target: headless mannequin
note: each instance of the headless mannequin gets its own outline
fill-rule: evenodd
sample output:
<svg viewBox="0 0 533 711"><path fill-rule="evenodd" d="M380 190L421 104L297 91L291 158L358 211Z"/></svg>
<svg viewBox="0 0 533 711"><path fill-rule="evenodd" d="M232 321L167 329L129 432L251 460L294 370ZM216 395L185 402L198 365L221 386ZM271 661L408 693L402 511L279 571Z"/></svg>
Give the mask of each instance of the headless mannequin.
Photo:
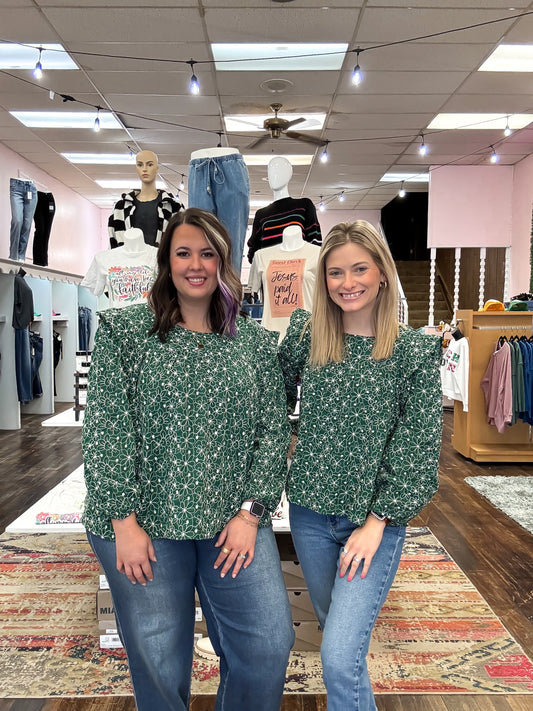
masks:
<svg viewBox="0 0 533 711"><path fill-rule="evenodd" d="M146 202L154 200L158 197L158 191L156 187L156 180L159 168L157 155L153 152L149 150L142 150L136 156L136 168L141 184L140 192L136 195L136 199L141 202Z"/></svg>
<svg viewBox="0 0 533 711"><path fill-rule="evenodd" d="M144 235L141 229L137 228L130 228L124 232L124 239L123 250L125 253L136 254L147 250L147 247L154 249L145 243L144 239Z"/></svg>
<svg viewBox="0 0 533 711"><path fill-rule="evenodd" d="M285 157L277 156L270 160L268 167L268 181L273 193L275 202L276 201L290 196L288 186L293 173L292 165Z"/></svg>
<svg viewBox="0 0 533 711"><path fill-rule="evenodd" d="M201 149L192 152L191 156L191 160L195 159L199 159L211 157L217 157L235 154L239 154L239 150L235 148L227 147L213 147L211 148Z"/></svg>
<svg viewBox="0 0 533 711"><path fill-rule="evenodd" d="M295 251L301 249L305 244L301 227L297 225L288 225L283 231L281 249L288 252Z"/></svg>

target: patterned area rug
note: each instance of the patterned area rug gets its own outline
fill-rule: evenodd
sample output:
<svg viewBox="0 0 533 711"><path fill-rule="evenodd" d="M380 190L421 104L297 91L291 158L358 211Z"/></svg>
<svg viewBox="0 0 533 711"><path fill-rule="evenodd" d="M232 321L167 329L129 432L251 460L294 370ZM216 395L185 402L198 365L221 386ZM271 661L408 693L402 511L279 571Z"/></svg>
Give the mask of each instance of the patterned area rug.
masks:
<svg viewBox="0 0 533 711"><path fill-rule="evenodd" d="M533 534L533 476L478 476L476 477L468 477L464 480L472 487L489 500L492 505L498 508L528 531Z"/></svg>
<svg viewBox="0 0 533 711"><path fill-rule="evenodd" d="M427 529L410 529L396 582L383 609L374 633L369 660L370 674L376 693L533 693L533 665L461 571ZM5 534L0 537L0 697L31 697L127 695L131 693L126 659L122 650L103 650L99 649L95 604L98 567L83 534ZM297 652L292 654L287 672L286 693L325 693L321 681L319 656L317 652ZM218 678L216 664L195 658L193 680L193 694L215 694Z"/></svg>

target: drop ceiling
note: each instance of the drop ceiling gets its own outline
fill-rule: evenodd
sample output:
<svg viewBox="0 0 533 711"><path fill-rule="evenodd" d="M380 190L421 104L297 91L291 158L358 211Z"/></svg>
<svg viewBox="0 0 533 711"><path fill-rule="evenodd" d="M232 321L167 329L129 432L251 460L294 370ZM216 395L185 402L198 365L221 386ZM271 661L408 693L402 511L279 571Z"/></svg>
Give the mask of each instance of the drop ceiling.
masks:
<svg viewBox="0 0 533 711"><path fill-rule="evenodd" d="M120 191L100 188L94 180L132 180L134 165L73 165L61 153L126 153L148 148L159 155L161 176L174 193L185 176L184 202L186 198L188 162L192 151L218 145L233 146L245 154L313 154L310 165L295 166L290 189L292 196L307 196L317 203L322 200L336 209L379 209L396 195L400 185L379 181L386 172L419 174L432 166L489 164L492 144L496 147L502 165L514 165L533 152L533 126L522 129L505 138L501 129L431 131L426 128L439 112L531 113L533 121L533 72L478 72L480 66L499 44L533 43L533 15L514 17L533 10L533 1L402 0L295 0L283 3L269 0L0 0L0 40L25 44L60 43L77 63L79 70L46 71L46 56L43 52L43 79L38 83L28 70L0 70L0 142L98 205L112 205ZM339 71L284 71L282 60L277 71L221 71L214 68L211 43L236 43L346 43L350 49L362 48L359 60L365 78L358 88L350 81L357 55L348 52ZM324 165L319 159L323 149L285 137L270 139L251 152L245 148L260 135L258 131L226 133L224 117L230 114L264 115L273 101L283 104L282 114L291 119L317 112L326 114L324 126L311 134L328 142L329 161ZM25 128L9 111L83 111L98 106L115 113L123 128L115 130ZM264 166L249 166L252 200L272 201ZM199 97L188 94L191 58L202 89ZM418 153L421 131L430 152L422 158ZM427 191L427 183L409 183L408 190ZM81 103L63 102L58 94L70 95ZM269 79L275 81L280 93L268 91ZM339 204L335 196L343 190L346 200ZM483 23L480 27L443 33Z"/></svg>

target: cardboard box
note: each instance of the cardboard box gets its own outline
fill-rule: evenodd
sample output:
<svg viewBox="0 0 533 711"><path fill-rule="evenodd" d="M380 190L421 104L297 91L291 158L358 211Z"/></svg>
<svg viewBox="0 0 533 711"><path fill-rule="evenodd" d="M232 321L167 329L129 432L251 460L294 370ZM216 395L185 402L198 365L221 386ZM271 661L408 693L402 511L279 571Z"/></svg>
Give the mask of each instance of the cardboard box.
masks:
<svg viewBox="0 0 533 711"><path fill-rule="evenodd" d="M282 561L281 564L285 584L287 591L304 591L307 589L301 568L298 562L294 561Z"/></svg>
<svg viewBox="0 0 533 711"><path fill-rule="evenodd" d="M318 622L305 621L303 622L293 622L293 626L296 636L295 643L293 647L293 651L320 651L320 647L322 638L322 633L318 625Z"/></svg>
<svg viewBox="0 0 533 711"><path fill-rule="evenodd" d="M96 612L98 620L114 620L115 615L113 603L110 590L103 590L101 589L97 591L96 600Z"/></svg>
<svg viewBox="0 0 533 711"><path fill-rule="evenodd" d="M317 620L308 591L289 590L288 594L291 610L292 618L294 622L299 622L308 621L317 622Z"/></svg>

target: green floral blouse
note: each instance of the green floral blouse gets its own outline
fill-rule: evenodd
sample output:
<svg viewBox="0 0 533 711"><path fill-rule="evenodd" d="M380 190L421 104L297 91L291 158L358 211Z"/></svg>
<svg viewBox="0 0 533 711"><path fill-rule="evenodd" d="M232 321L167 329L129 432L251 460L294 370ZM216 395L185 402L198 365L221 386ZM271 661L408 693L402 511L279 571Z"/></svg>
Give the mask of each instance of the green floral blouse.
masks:
<svg viewBox="0 0 533 711"><path fill-rule="evenodd" d="M439 367L441 358L441 347L439 338L424 335L410 328L402 328L392 356L382 361L374 361L371 357L374 338L346 335L347 354L344 361L317 368L309 367L310 330L302 331L311 314L297 309L293 314L286 336L280 345L279 354L290 406L295 405L297 376L301 376L302 387L297 445L289 473L287 493L290 501L326 515L345 515L357 525L362 525L371 510L388 517L393 525L406 525L430 500L438 487L438 466L442 427L442 400Z"/></svg>
<svg viewBox="0 0 533 711"><path fill-rule="evenodd" d="M139 523L152 538L203 539L214 536L238 511L244 498L259 498L271 512L277 506L284 486L289 430L286 420L286 398L276 350L276 334L265 331L251 319L238 316L236 338L196 333L176 326L163 344L156 335L147 337L154 318L147 304L101 312L89 376L88 396L82 438L87 494L83 519L87 529L103 538L113 538L112 518L121 519L135 511ZM262 525L269 525L270 517L265 515Z"/></svg>

